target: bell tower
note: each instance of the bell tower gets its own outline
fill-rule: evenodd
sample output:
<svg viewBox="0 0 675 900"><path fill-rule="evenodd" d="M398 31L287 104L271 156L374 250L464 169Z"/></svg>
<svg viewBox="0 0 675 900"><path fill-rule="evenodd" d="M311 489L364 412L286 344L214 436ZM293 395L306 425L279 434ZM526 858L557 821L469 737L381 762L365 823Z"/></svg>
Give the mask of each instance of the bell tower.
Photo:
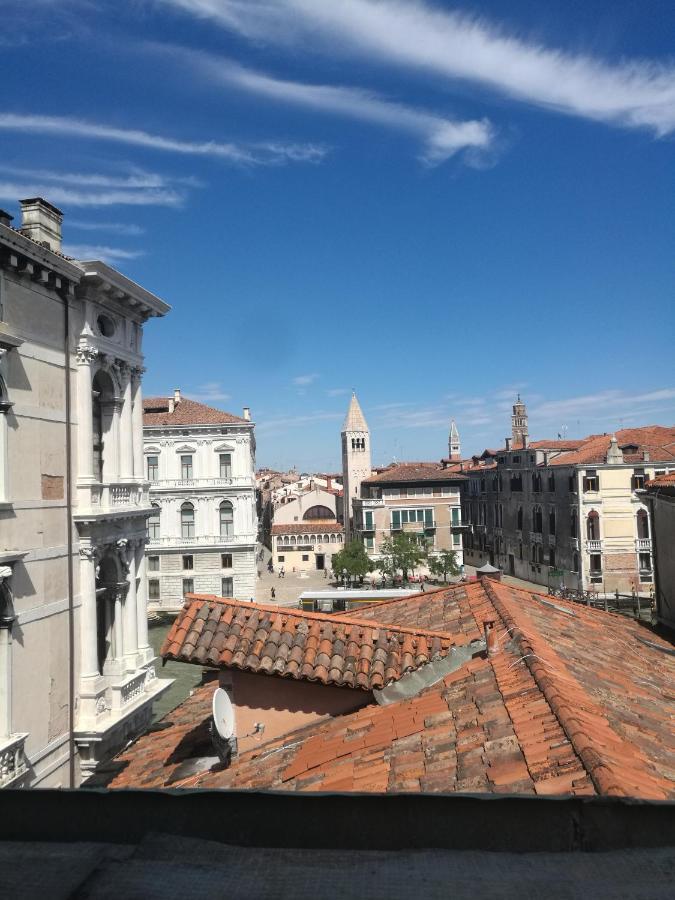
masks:
<svg viewBox="0 0 675 900"><path fill-rule="evenodd" d="M526 406L522 401L518 393L517 401L512 408L512 449L526 449L529 444L529 438L528 419Z"/></svg>
<svg viewBox="0 0 675 900"><path fill-rule="evenodd" d="M448 448L448 458L452 461L457 461L461 460L461 446L459 433L454 419L452 419L450 428Z"/></svg>
<svg viewBox="0 0 675 900"><path fill-rule="evenodd" d="M343 474L345 543L352 538L352 500L360 495L361 482L372 474L371 459L370 435L368 426L354 391L353 393L341 433L342 443L342 460Z"/></svg>

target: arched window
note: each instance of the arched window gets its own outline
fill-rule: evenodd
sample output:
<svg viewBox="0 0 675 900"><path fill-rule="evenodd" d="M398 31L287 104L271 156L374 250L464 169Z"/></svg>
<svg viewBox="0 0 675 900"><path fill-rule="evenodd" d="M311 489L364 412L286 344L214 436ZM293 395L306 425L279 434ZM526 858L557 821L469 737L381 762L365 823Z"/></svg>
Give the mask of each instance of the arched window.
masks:
<svg viewBox="0 0 675 900"><path fill-rule="evenodd" d="M295 535L291 535L290 538L290 544L294 544L296 543L296 539Z"/></svg>
<svg viewBox="0 0 675 900"><path fill-rule="evenodd" d="M180 511L181 529L181 536L183 539L190 538L194 538L195 534L195 517L194 506L189 501L182 504Z"/></svg>
<svg viewBox="0 0 675 900"><path fill-rule="evenodd" d="M641 539L649 539L650 535L649 528L649 519L647 511L643 509L639 509L636 515L637 523L637 536Z"/></svg>
<svg viewBox="0 0 675 900"><path fill-rule="evenodd" d="M576 551L573 554L573 572L576 572L575 573L579 571L579 555Z"/></svg>
<svg viewBox="0 0 675 900"><path fill-rule="evenodd" d="M599 516L598 512L592 509L588 514L586 523L587 527L587 540L600 540Z"/></svg>
<svg viewBox="0 0 675 900"><path fill-rule="evenodd" d="M548 519L549 517L549 534L554 535L556 534L556 518L554 509L550 509Z"/></svg>
<svg viewBox="0 0 675 900"><path fill-rule="evenodd" d="M517 529L522 531L523 527L523 507L519 505L517 512Z"/></svg>
<svg viewBox="0 0 675 900"><path fill-rule="evenodd" d="M538 545L538 562L539 564L543 564L544 560L544 552L542 544Z"/></svg>
<svg viewBox="0 0 675 900"><path fill-rule="evenodd" d="M323 537L323 541L324 543L328 543L329 541L329 536L328 534L324 534Z"/></svg>
<svg viewBox="0 0 675 900"><path fill-rule="evenodd" d="M310 537L310 543L314 544L315 542L316 544L316 536L315 534L311 534Z"/></svg>
<svg viewBox="0 0 675 900"><path fill-rule="evenodd" d="M570 532L571 537L578 537L578 515L576 509L573 509L571 513Z"/></svg>
<svg viewBox="0 0 675 900"><path fill-rule="evenodd" d="M536 533L542 533L543 529L543 517L542 510L540 506L535 506L533 510L533 531Z"/></svg>
<svg viewBox="0 0 675 900"><path fill-rule="evenodd" d="M331 543L335 543L336 541L336 536L335 534L331 534L330 537L330 541Z"/></svg>
<svg viewBox="0 0 675 900"><path fill-rule="evenodd" d="M118 476L116 462L114 458L115 448L111 439L113 416L117 414L114 406L115 388L109 373L99 369L95 375L92 383L93 451L93 469L94 479L99 482L116 480Z"/></svg>
<svg viewBox="0 0 675 900"><path fill-rule="evenodd" d="M335 514L327 507L322 505L316 505L311 507L304 513L303 518L304 521L319 520L335 520L336 518Z"/></svg>
<svg viewBox="0 0 675 900"><path fill-rule="evenodd" d="M8 452L8 430L7 414L11 408L5 384L0 376L0 502L9 501L9 475Z"/></svg>
<svg viewBox="0 0 675 900"><path fill-rule="evenodd" d="M160 508L158 504L152 503L153 513L148 517L147 524L147 535L150 541L157 541L160 537Z"/></svg>
<svg viewBox="0 0 675 900"><path fill-rule="evenodd" d="M233 504L229 501L223 501L220 505L219 511L220 533L221 538L232 538L234 533L234 527Z"/></svg>

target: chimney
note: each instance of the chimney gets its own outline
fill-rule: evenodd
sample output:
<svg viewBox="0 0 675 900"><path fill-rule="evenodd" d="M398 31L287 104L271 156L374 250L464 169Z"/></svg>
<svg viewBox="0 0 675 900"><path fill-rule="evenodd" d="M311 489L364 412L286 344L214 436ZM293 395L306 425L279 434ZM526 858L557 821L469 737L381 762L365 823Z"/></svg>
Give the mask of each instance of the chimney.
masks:
<svg viewBox="0 0 675 900"><path fill-rule="evenodd" d="M248 422L251 421L250 407L243 407L243 416L244 420Z"/></svg>
<svg viewBox="0 0 675 900"><path fill-rule="evenodd" d="M650 454L648 450L643 450L643 460L646 462L650 461Z"/></svg>
<svg viewBox="0 0 675 900"><path fill-rule="evenodd" d="M486 620L483 622L486 645L487 655L490 658L495 656L500 653L499 643L494 620Z"/></svg>
<svg viewBox="0 0 675 900"><path fill-rule="evenodd" d="M170 397L169 399L168 397L168 410L169 414L173 414L175 406L174 398Z"/></svg>
<svg viewBox="0 0 675 900"><path fill-rule="evenodd" d="M30 239L52 251L61 251L63 213L57 208L42 198L31 198L20 201L22 212L21 232Z"/></svg>
<svg viewBox="0 0 675 900"><path fill-rule="evenodd" d="M326 475L326 482L327 482L326 486L326 490L330 491L332 488L332 479L331 475Z"/></svg>
<svg viewBox="0 0 675 900"><path fill-rule="evenodd" d="M9 213L4 210L0 209L0 224L7 227L11 227L11 222L14 218Z"/></svg>
<svg viewBox="0 0 675 900"><path fill-rule="evenodd" d="M176 405L180 403L182 399L180 389L174 389L174 398L173 396L174 405Z"/></svg>
<svg viewBox="0 0 675 900"><path fill-rule="evenodd" d="M510 451L511 449L511 438L507 437L506 439L505 437L505 447L506 451Z"/></svg>

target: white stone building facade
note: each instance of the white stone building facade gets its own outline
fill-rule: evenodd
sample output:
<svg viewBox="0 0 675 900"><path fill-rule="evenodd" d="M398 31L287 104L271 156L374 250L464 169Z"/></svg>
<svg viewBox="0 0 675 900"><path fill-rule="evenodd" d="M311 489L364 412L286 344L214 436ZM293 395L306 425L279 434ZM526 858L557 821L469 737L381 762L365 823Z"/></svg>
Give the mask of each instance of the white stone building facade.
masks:
<svg viewBox="0 0 675 900"><path fill-rule="evenodd" d="M255 596L258 525L255 498L255 448L254 425L247 409L238 417L182 397L178 389L171 398L146 399L144 418L144 454L153 512L148 524L147 570L147 589L151 608L174 611L181 608L186 594L196 592L247 600Z"/></svg>
<svg viewBox="0 0 675 900"><path fill-rule="evenodd" d="M143 371L142 328L149 317L165 315L169 306L101 261L70 261L60 254L62 213L40 198L22 202L22 229L13 229L10 216L0 212L0 786L75 786L149 725L153 701L171 682L157 680L148 639L144 566L146 519L151 510L143 468L141 375Z"/></svg>

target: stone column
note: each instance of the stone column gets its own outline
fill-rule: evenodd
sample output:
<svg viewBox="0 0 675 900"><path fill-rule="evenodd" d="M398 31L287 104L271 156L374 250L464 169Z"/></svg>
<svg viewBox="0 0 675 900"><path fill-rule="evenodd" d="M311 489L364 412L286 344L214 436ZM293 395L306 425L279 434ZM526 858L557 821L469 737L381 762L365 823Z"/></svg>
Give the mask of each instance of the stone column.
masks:
<svg viewBox="0 0 675 900"><path fill-rule="evenodd" d="M94 481L93 448L92 371L92 365L98 354L93 347L83 345L77 349L77 386L78 436L78 457L77 474L79 479Z"/></svg>
<svg viewBox="0 0 675 900"><path fill-rule="evenodd" d="M11 657L12 629L15 617L10 595L8 589L3 588L3 580L11 578L12 572L10 566L0 566L0 740L7 738L11 735L12 727L11 716L12 678L12 661Z"/></svg>
<svg viewBox="0 0 675 900"><path fill-rule="evenodd" d="M87 545L80 547L80 594L81 602L80 625L81 665L81 678L92 677L99 675L98 660L97 631L96 569L96 559L94 547Z"/></svg>
<svg viewBox="0 0 675 900"><path fill-rule="evenodd" d="M143 445L143 410L141 381L143 368L134 368L131 373L132 413L131 430L132 430L133 464L134 479L145 480Z"/></svg>
<svg viewBox="0 0 675 900"><path fill-rule="evenodd" d="M147 592L147 567L145 551L146 541L145 537L138 540L135 548L136 558L136 570L138 581L136 594L138 646L140 651L147 651L149 647L147 605L148 601Z"/></svg>
<svg viewBox="0 0 675 900"><path fill-rule="evenodd" d="M120 477L122 481L131 481L134 477L134 448L132 397L131 372L128 366L122 365L120 370L123 381L123 401L120 422Z"/></svg>
<svg viewBox="0 0 675 900"><path fill-rule="evenodd" d="M120 554L125 564L123 568L128 569L128 587L124 601L123 612L123 649L126 671L135 671L137 667L138 637L136 572L136 554L132 541L123 539L117 542Z"/></svg>
<svg viewBox="0 0 675 900"><path fill-rule="evenodd" d="M122 401L116 398L112 400L105 401L101 404L103 421L104 439L103 470L103 481L109 484L119 482L119 430Z"/></svg>

